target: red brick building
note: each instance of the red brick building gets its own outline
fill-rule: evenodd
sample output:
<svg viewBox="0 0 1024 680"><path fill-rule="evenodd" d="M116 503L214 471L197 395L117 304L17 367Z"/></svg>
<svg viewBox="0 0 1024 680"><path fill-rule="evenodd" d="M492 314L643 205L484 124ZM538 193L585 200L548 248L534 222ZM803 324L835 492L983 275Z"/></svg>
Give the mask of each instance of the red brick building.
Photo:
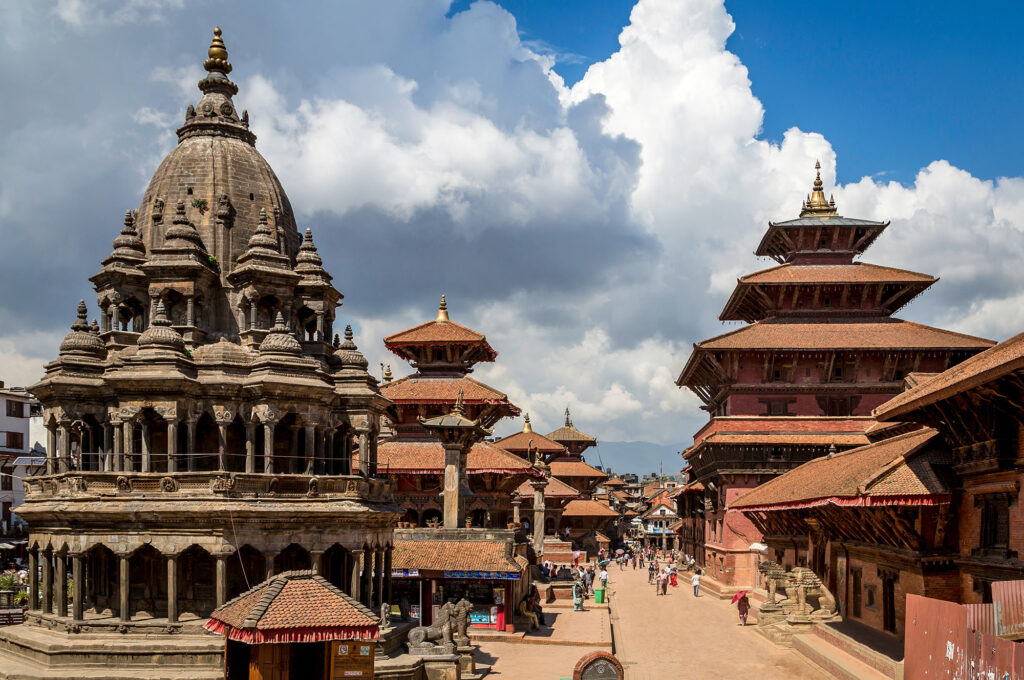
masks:
<svg viewBox="0 0 1024 680"><path fill-rule="evenodd" d="M719 319L746 322L746 326L696 344L676 383L699 395L711 417L684 455L690 466L689 479L704 486L703 503L683 503L684 523L704 522L703 542L694 541L695 553L706 567L709 590L728 591L753 585L761 532L748 518L730 508L735 499L771 478L828 453L867 444L872 410L901 391L904 377L913 372L940 372L993 345L990 341L898 319L891 316L937 280L929 275L854 261L881 235L889 223L840 217L833 201L825 198L819 173L797 219L770 224L755 254L776 260L779 265L740 278Z"/></svg>

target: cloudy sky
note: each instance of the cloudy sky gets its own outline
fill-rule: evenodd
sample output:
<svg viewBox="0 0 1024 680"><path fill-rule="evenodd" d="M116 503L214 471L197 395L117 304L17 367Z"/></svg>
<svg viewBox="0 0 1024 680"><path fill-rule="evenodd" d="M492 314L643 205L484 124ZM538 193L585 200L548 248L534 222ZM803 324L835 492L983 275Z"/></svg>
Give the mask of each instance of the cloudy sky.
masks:
<svg viewBox="0 0 1024 680"><path fill-rule="evenodd" d="M280 3L202 3L185 0L60 1L0 3L0 275L0 377L10 385L35 381L66 332L79 297L96 306L88 282L161 158L171 149L186 106L194 101L212 25L222 26L240 91L235 102L248 109L259 148L280 176L302 227L312 227L326 265L347 298L340 316L353 323L372 366L389 361L399 375L409 370L384 352L381 337L432 317L440 294L447 293L452 319L484 332L501 356L477 377L506 391L543 429L556 427L567 404L578 426L606 441L649 441L678 451L704 419L697 398L672 384L695 341L730 329L716 319L738 275L770 265L751 255L768 220L795 217L818 158L842 214L893 222L865 259L939 275L942 280L900 316L1001 340L1024 329L1024 199L1019 134L1001 125L1020 118L1019 49L1005 21L938 8L915 20L815 3L724 3L720 0L641 0L637 3L388 1L309 4L288 13ZM636 467L610 450L605 463Z"/></svg>

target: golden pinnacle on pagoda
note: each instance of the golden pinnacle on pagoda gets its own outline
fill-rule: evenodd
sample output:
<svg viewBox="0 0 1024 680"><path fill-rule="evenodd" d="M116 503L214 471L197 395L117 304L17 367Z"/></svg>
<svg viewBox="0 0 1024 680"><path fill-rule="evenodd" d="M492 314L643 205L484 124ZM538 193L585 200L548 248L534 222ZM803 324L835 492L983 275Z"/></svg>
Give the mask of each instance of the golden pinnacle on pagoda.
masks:
<svg viewBox="0 0 1024 680"><path fill-rule="evenodd" d="M523 432L533 432L529 414L526 412L524 419Z"/></svg>
<svg viewBox="0 0 1024 680"><path fill-rule="evenodd" d="M222 30L218 27L214 27L214 36L208 50L208 58L204 63L204 67L208 72L219 71L226 74L231 72L232 67L228 61L228 53L225 44L221 38Z"/></svg>
<svg viewBox="0 0 1024 680"><path fill-rule="evenodd" d="M448 310L447 312L446 296L442 294L436 321L441 322L445 322L449 321Z"/></svg>
<svg viewBox="0 0 1024 680"><path fill-rule="evenodd" d="M824 217L837 215L834 199L826 200L823 191L823 184L820 174L820 161L816 161L815 165L816 173L816 177L813 183L812 192L804 202L803 201L800 217L816 216Z"/></svg>

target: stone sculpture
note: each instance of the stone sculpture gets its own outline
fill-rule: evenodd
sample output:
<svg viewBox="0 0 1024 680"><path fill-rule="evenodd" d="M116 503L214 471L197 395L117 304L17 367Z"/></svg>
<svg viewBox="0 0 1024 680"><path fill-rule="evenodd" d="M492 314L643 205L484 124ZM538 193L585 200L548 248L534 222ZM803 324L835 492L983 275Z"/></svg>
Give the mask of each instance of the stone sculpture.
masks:
<svg viewBox="0 0 1024 680"><path fill-rule="evenodd" d="M454 615L456 631L456 643L458 647L466 647L471 643L468 634L469 619L473 606L471 602L464 598L454 605Z"/></svg>
<svg viewBox="0 0 1024 680"><path fill-rule="evenodd" d="M456 606L449 602L440 607L434 622L431 626L420 626L412 630L409 635L409 653L420 654L454 653L454 648L452 634L453 625L455 621L454 612Z"/></svg>

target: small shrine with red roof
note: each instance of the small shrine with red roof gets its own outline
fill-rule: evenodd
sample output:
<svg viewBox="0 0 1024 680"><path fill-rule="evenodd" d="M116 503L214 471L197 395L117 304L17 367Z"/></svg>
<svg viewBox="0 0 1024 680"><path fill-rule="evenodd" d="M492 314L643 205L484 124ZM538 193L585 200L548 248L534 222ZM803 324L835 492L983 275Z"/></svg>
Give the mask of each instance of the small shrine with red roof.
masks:
<svg viewBox="0 0 1024 680"><path fill-rule="evenodd" d="M884 231L889 223L840 216L833 198L826 199L819 170L798 218L770 224L755 253L775 260L779 265L740 278L719 319L748 322L738 329L696 344L676 383L696 393L711 417L695 436L693 445L684 454L690 483L680 495L700 495L680 504L688 536L682 543L707 570L706 586L728 590L754 585L756 576L751 546L760 543L760 531L740 513L729 510L733 499L779 474L834 450L844 450L869 443L866 431L874 424L871 411L901 391L905 377L916 372L940 372L992 346L991 341L895 318L894 314L937 281L930 275L855 261ZM704 523L704 532L694 531L694 522Z"/></svg>
<svg viewBox="0 0 1024 680"><path fill-rule="evenodd" d="M408 376L390 380L386 377L380 391L393 403L394 417L389 427L393 435L379 444L378 457L381 472L396 480L395 500L405 511L404 522L417 527L441 522L443 511L444 448L423 426L421 421L448 414L460 398L465 417L488 429L505 417L519 415L520 411L504 393L469 376L478 362L494 362L497 354L483 334L450 320L446 298L442 296L436 319L383 338L387 348L410 363L416 372ZM530 462L486 440L474 444L466 456L464 471L471 494L466 498L465 514L467 526L482 528L504 528L513 521L511 494L524 482L539 475Z"/></svg>

